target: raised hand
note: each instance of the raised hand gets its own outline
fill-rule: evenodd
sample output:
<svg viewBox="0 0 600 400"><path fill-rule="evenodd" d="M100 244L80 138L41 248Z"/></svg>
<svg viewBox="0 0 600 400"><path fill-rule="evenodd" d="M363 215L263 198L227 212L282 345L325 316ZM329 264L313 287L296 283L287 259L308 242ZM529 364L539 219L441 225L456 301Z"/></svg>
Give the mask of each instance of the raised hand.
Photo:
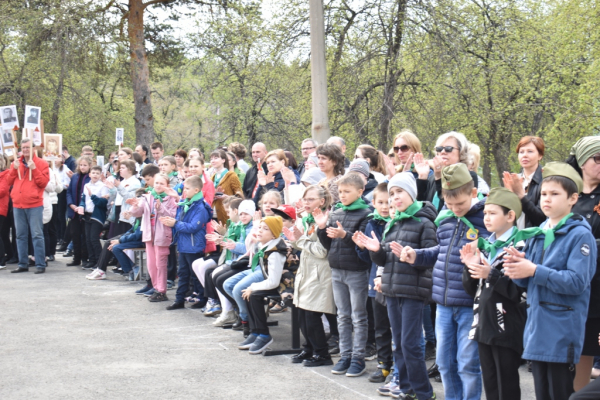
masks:
<svg viewBox="0 0 600 400"><path fill-rule="evenodd" d="M230 239L223 239L221 243L221 246L229 250L234 250L237 243Z"/></svg>
<svg viewBox="0 0 600 400"><path fill-rule="evenodd" d="M487 279L491 271L491 267L489 263L485 259L481 259L481 263L470 264L466 264L470 274L473 279Z"/></svg>
<svg viewBox="0 0 600 400"><path fill-rule="evenodd" d="M213 243L219 244L220 243L222 239L221 235L214 233L210 233L212 234L206 234L206 240L210 242L215 242Z"/></svg>
<svg viewBox="0 0 600 400"><path fill-rule="evenodd" d="M115 187L114 182L113 180L105 180L104 185L109 189L113 189Z"/></svg>
<svg viewBox="0 0 600 400"><path fill-rule="evenodd" d="M332 227L327 228L327 236L330 238L343 238L346 236L346 232L343 227L339 221L336 221L337 225L337 227L336 228Z"/></svg>
<svg viewBox="0 0 600 400"><path fill-rule="evenodd" d="M429 163L425 160L422 153L415 153L414 160L415 167L415 171L417 172L419 179L427 179L428 175L429 175L430 169Z"/></svg>
<svg viewBox="0 0 600 400"><path fill-rule="evenodd" d="M327 224L328 214L319 209L315 209L312 214L319 229L325 229L325 228Z"/></svg>
<svg viewBox="0 0 600 400"><path fill-rule="evenodd" d="M130 205L133 206L138 206L139 204L139 199L137 198L130 198L125 201L125 203Z"/></svg>
<svg viewBox="0 0 600 400"><path fill-rule="evenodd" d="M296 184L296 177L294 173L291 169L287 167L283 167L280 171L285 182L286 187L290 185L292 182Z"/></svg>
<svg viewBox="0 0 600 400"><path fill-rule="evenodd" d="M402 172L412 171L412 165L414 157L414 153L412 152L411 152L408 157L406 162L403 166Z"/></svg>
<svg viewBox="0 0 600 400"><path fill-rule="evenodd" d="M387 174L390 177L394 175L395 175L396 171L395 166L391 158L386 155L384 155L383 158L384 158Z"/></svg>
<svg viewBox="0 0 600 400"><path fill-rule="evenodd" d="M264 186L266 186L267 182L267 178L266 175L262 169L263 168L258 168L257 178L258 180L259 185Z"/></svg>
<svg viewBox="0 0 600 400"><path fill-rule="evenodd" d="M93 195L92 194L91 189L88 185L86 188L88 195L89 196Z"/></svg>
<svg viewBox="0 0 600 400"><path fill-rule="evenodd" d="M296 226L294 226L290 229L289 229L285 227L283 228L283 232L287 239L291 241L297 241L304 233L302 229Z"/></svg>
<svg viewBox="0 0 600 400"><path fill-rule="evenodd" d="M436 180L441 178L442 169L444 168L444 164L442 158L438 155L437 155L432 159L434 170L434 175Z"/></svg>
<svg viewBox="0 0 600 400"><path fill-rule="evenodd" d="M520 199L525 196L525 192L523 188L523 184L524 178L516 174L511 173L504 171L502 178L504 187L516 194Z"/></svg>
<svg viewBox="0 0 600 400"><path fill-rule="evenodd" d="M160 222L164 224L163 225L170 227L172 227L176 224L176 220L174 218L170 217L159 217Z"/></svg>
<svg viewBox="0 0 600 400"><path fill-rule="evenodd" d="M400 261L405 262L410 264L414 264L416 260L416 254L415 250L408 246L403 247L394 241L391 245L393 251L397 256L396 251L400 248L401 248L399 257Z"/></svg>
<svg viewBox="0 0 600 400"><path fill-rule="evenodd" d="M525 253L519 251L512 246L506 249L507 254L504 257L505 261L503 265L505 275L512 279L521 279L530 277L534 275L538 266L525 258Z"/></svg>
<svg viewBox="0 0 600 400"><path fill-rule="evenodd" d="M220 222L213 220L211 222L213 229L221 235L223 235L226 233L227 229L227 227L225 226Z"/></svg>
<svg viewBox="0 0 600 400"><path fill-rule="evenodd" d="M359 238L360 231L356 231L352 236L352 240L359 248L364 249L365 246L362 243Z"/></svg>
<svg viewBox="0 0 600 400"><path fill-rule="evenodd" d="M370 239L368 236L361 232L357 232L358 236L358 240L361 242L362 246L363 247L370 251L376 252L380 250L381 245L374 232L371 233L372 237Z"/></svg>
<svg viewBox="0 0 600 400"><path fill-rule="evenodd" d="M477 247L477 240L467 244L462 247L459 251L461 260L465 265L470 264L479 264L481 259L481 254Z"/></svg>
<svg viewBox="0 0 600 400"><path fill-rule="evenodd" d="M253 218L253 224L254 226L262 220L262 215L261 211L257 210L258 211L255 211Z"/></svg>
<svg viewBox="0 0 600 400"><path fill-rule="evenodd" d="M66 173L69 178L72 178L73 174L74 175L73 171L67 171Z"/></svg>

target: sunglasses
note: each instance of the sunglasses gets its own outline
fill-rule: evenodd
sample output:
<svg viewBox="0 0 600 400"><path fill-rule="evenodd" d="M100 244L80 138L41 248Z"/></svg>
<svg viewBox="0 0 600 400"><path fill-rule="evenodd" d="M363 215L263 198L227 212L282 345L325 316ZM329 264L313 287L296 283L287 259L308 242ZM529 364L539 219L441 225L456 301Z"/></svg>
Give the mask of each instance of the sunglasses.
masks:
<svg viewBox="0 0 600 400"><path fill-rule="evenodd" d="M443 151L445 151L447 153L451 153L454 149L458 149L456 147L450 146L437 146L436 148L435 146L435 151L439 153L440 153Z"/></svg>
<svg viewBox="0 0 600 400"><path fill-rule="evenodd" d="M394 152L398 153L399 152L406 152L410 150L410 147L407 145L403 145L399 147L395 146L393 148Z"/></svg>

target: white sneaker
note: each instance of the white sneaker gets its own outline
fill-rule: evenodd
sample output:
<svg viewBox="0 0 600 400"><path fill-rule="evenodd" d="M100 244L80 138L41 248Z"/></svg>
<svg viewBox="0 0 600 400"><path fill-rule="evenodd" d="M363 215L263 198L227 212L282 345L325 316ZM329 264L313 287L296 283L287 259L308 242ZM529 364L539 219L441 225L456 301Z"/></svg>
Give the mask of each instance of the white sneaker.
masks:
<svg viewBox="0 0 600 400"><path fill-rule="evenodd" d="M96 274L96 271L99 269L95 269L93 270L88 274L86 275L86 279L88 279Z"/></svg>
<svg viewBox="0 0 600 400"><path fill-rule="evenodd" d="M217 320L213 322L213 326L217 327L221 327L228 324L232 324L236 322L237 318L237 316L234 310L229 311L221 313L221 314L217 319Z"/></svg>
<svg viewBox="0 0 600 400"><path fill-rule="evenodd" d="M106 275L105 272L99 269L96 269L91 276L87 277L87 279L92 280L104 280L106 279Z"/></svg>
<svg viewBox="0 0 600 400"><path fill-rule="evenodd" d="M1 266L0 264L0 270L8 268L5 266Z"/></svg>

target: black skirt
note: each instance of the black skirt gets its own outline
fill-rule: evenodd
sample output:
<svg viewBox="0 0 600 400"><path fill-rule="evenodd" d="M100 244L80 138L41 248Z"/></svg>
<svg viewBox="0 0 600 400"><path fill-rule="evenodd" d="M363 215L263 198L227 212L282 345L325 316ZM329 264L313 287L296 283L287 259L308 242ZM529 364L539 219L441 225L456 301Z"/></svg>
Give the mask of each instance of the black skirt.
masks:
<svg viewBox="0 0 600 400"><path fill-rule="evenodd" d="M582 355L587 356L600 356L599 333L600 335L600 318L589 318L586 322L585 330L585 334L583 346Z"/></svg>

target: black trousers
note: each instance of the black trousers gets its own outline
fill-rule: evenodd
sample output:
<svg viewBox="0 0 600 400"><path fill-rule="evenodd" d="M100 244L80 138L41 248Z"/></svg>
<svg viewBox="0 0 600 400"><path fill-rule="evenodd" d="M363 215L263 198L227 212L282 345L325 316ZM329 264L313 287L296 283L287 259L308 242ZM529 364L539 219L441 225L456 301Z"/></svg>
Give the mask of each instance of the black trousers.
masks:
<svg viewBox="0 0 600 400"><path fill-rule="evenodd" d="M335 314L327 314L327 313L323 315L325 315L330 327L330 335L339 337L339 334L337 322L337 315Z"/></svg>
<svg viewBox="0 0 600 400"><path fill-rule="evenodd" d="M376 345L375 330L375 320L373 308L373 302L375 302L375 298L368 297L367 300L367 306L366 304L367 309L368 325L368 329L367 344Z"/></svg>
<svg viewBox="0 0 600 400"><path fill-rule="evenodd" d="M377 351L377 358L378 362L390 367L393 365L392 334L387 308L373 298L370 298L374 317L375 331L375 339Z"/></svg>
<svg viewBox="0 0 600 400"><path fill-rule="evenodd" d="M13 258L18 260L18 253L16 235L16 230L14 218L14 214L12 204L12 199L9 202L9 211L7 215L8 222L7 223L8 227L11 231L10 238L10 246L12 250L12 255L9 259Z"/></svg>
<svg viewBox="0 0 600 400"><path fill-rule="evenodd" d="M87 249L85 235L85 222L83 216L79 215L74 215L69 224L70 228L71 236L73 243L74 262L78 262L85 261L88 259Z"/></svg>
<svg viewBox="0 0 600 400"><path fill-rule="evenodd" d="M600 379L596 379L590 383L582 389L575 393L570 396L569 400L596 400L600 399Z"/></svg>
<svg viewBox="0 0 600 400"><path fill-rule="evenodd" d="M91 219L89 215L86 215L85 226L85 234L87 251L89 258L89 262L96 264L100 258L102 251L102 246L100 242L100 235L102 231L103 225L99 222L95 220Z"/></svg>
<svg viewBox="0 0 600 400"><path fill-rule="evenodd" d="M6 238L5 237L4 231L4 227L6 219L6 217L0 215L0 232L2 232L2 236L0 239L0 266L5 266L6 262L5 249L10 248L10 243L8 240L6 243L6 247L4 243L5 243Z"/></svg>
<svg viewBox="0 0 600 400"><path fill-rule="evenodd" d="M487 400L521 400L521 395L519 377L519 369L521 362L521 354L510 348L490 345L478 343L478 347L484 387Z"/></svg>
<svg viewBox="0 0 600 400"><path fill-rule="evenodd" d="M223 294L230 302L234 308L237 308L237 304L235 300L224 290L224 283L226 280L240 272L244 270L232 270L229 266L222 268L224 269L211 278L214 282L216 287L222 295Z"/></svg>
<svg viewBox="0 0 600 400"><path fill-rule="evenodd" d="M107 249L111 244L111 240L114 240L119 238L123 235L118 235L106 241L105 241L104 245L102 248L100 256L96 264L96 268L98 268L105 272L106 272L108 264L110 260L113 256L111 251Z"/></svg>
<svg viewBox="0 0 600 400"><path fill-rule="evenodd" d="M574 393L573 381L575 376L575 370L572 365L565 363L553 363L536 361L532 361L532 369L536 399L541 400L568 400L570 396Z"/></svg>
<svg viewBox="0 0 600 400"><path fill-rule="evenodd" d="M174 282L176 280L177 276L177 249L176 245L172 245L168 247L170 251L168 258L167 269L167 280L173 281Z"/></svg>
<svg viewBox="0 0 600 400"><path fill-rule="evenodd" d="M267 318L265 310L265 303L264 298L268 296L278 296L279 294L278 289L270 289L272 290L256 291L251 293L249 300L245 300L248 306L249 327L251 332L258 335L262 334L269 335L269 329L267 325Z"/></svg>
<svg viewBox="0 0 600 400"><path fill-rule="evenodd" d="M317 355L323 357L329 357L329 348L321 317L323 313L298 308L298 316L300 325L300 329L305 339L304 347L304 351L310 354Z"/></svg>
<svg viewBox="0 0 600 400"><path fill-rule="evenodd" d="M58 241L57 222L58 217L57 212L58 207L57 204L52 204L52 217L50 221L46 224L44 224L44 232L45 248L45 252L46 256L55 255L56 251L56 246Z"/></svg>
<svg viewBox="0 0 600 400"><path fill-rule="evenodd" d="M213 299L218 301L219 297L216 288L215 283L212 278L212 274L218 267L216 266L214 267L205 269L205 278L204 293L205 297Z"/></svg>
<svg viewBox="0 0 600 400"><path fill-rule="evenodd" d="M67 192L68 191L64 190L58 194L58 202L56 211L57 213L57 217L56 221L57 227L57 237L63 240L66 230L66 223L67 215L66 217L67 207ZM55 211L53 208L53 213Z"/></svg>

